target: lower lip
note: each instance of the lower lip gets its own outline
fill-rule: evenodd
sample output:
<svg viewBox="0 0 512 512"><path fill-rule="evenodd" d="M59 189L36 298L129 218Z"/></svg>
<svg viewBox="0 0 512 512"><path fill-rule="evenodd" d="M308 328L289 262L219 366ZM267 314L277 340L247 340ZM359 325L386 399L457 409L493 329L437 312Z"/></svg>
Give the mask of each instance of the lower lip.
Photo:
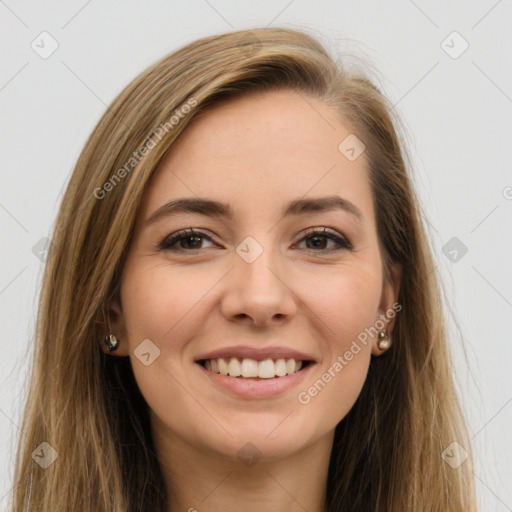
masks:
<svg viewBox="0 0 512 512"><path fill-rule="evenodd" d="M201 364L196 363L200 370L217 386L233 394L243 398L270 398L281 394L287 391L301 383L314 365L314 363L310 363L304 369L289 375L267 379L260 379L256 380L243 378L232 377L218 374L206 369Z"/></svg>

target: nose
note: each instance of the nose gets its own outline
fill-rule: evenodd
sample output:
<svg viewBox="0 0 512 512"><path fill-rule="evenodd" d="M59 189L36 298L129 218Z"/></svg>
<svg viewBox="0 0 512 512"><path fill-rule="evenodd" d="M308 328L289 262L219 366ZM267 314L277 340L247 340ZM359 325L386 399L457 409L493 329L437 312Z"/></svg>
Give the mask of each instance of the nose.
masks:
<svg viewBox="0 0 512 512"><path fill-rule="evenodd" d="M257 259L249 263L235 253L234 258L234 267L225 278L228 280L222 302L221 309L224 316L230 321L243 319L255 327L269 327L274 325L276 321L283 323L287 322L296 312L296 304L295 295L292 290L294 285L290 280L290 273L285 271L284 266L279 263L279 259L274 252L266 249Z"/></svg>

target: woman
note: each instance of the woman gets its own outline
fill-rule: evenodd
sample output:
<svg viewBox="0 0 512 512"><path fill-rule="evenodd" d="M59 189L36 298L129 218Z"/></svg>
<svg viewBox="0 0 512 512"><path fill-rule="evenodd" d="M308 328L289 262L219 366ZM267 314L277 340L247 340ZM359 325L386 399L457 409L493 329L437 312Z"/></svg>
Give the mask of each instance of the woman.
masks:
<svg viewBox="0 0 512 512"><path fill-rule="evenodd" d="M59 213L45 272L36 335L34 367L17 458L13 511L64 510L74 505L85 511L265 510L354 511L476 511L470 444L454 387L438 286L418 203L389 103L366 76L342 68L313 36L289 29L254 29L205 38L176 51L141 74L117 97L89 138L72 175Z"/></svg>

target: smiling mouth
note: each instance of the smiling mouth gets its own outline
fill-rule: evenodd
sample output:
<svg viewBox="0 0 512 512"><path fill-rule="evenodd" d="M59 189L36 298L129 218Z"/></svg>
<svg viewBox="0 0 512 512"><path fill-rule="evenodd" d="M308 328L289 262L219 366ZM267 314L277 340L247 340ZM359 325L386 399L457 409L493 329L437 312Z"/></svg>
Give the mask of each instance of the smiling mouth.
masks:
<svg viewBox="0 0 512 512"><path fill-rule="evenodd" d="M292 358L286 359L282 358L276 359L267 359L259 361L248 358L241 359L241 358L233 357L229 358L202 359L196 362L207 370L220 375L242 379L260 380L261 379L269 379L291 375L303 370L314 361L308 361L296 360Z"/></svg>

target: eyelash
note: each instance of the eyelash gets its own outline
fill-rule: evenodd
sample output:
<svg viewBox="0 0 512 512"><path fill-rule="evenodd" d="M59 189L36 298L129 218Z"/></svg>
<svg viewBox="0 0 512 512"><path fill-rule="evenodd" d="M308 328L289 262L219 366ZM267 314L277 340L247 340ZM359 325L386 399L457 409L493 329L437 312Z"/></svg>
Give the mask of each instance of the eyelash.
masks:
<svg viewBox="0 0 512 512"><path fill-rule="evenodd" d="M330 231L326 228L323 228L323 231L319 231L318 228L311 228L299 242L302 242L303 240L317 236L335 241L340 247L333 249L323 249L319 251L315 251L314 249L307 249L308 251L325 253L342 250L347 250L352 251L353 249L352 245L346 237L338 235L336 232ZM200 231L196 231L191 228L189 229L179 231L165 238L158 246L158 250L167 250L176 251L176 249L172 249L172 246L177 244L180 241L194 236L209 239L207 240L214 241L207 234ZM178 249L187 252L194 253L202 249L192 249L188 250L180 248L182 249Z"/></svg>

